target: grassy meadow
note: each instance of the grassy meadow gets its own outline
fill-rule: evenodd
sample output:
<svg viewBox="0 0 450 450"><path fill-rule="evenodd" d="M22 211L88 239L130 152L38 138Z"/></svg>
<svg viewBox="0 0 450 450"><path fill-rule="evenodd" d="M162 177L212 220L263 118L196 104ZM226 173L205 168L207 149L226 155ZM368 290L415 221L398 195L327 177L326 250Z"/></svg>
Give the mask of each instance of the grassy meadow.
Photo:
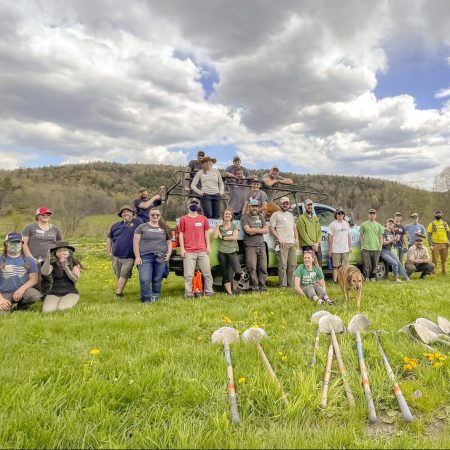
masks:
<svg viewBox="0 0 450 450"><path fill-rule="evenodd" d="M0 447L7 448L300 448L450 448L450 360L438 361L422 355L428 351L396 330L420 316L435 320L437 315L450 316L449 279L441 275L396 285L391 280L364 284L362 310L372 322L372 329L381 329L383 344L415 418L412 424L406 424L401 417L372 332L363 334L363 343L378 419L377 424L368 424L364 397L359 380L359 368L353 335L338 336L357 406L349 411L335 360L327 410L319 409L328 338L322 335L317 365L313 370L309 367L315 331L309 317L320 308L288 291L276 288L276 278L270 278L268 293L228 297L221 293L208 299L184 300L182 279L172 274L164 282L162 299L154 305L140 305L137 271L129 283L124 300L113 300L114 279L102 242L74 241L85 268L79 286L82 299L74 310L43 316L38 304L30 311L1 317L2 349L0 411ZM266 330L270 338L262 345L289 398L289 408L283 406L280 392L266 371L255 346L243 342L233 343L231 349L242 424L231 425L226 385L226 367L222 347L211 344L211 333L221 326L233 326L241 332L255 324ZM327 280L329 294L338 302L327 308L348 323L356 311L354 304L346 311L339 288ZM418 360L411 370L405 369L404 357ZM445 354L445 346L436 345Z"/></svg>

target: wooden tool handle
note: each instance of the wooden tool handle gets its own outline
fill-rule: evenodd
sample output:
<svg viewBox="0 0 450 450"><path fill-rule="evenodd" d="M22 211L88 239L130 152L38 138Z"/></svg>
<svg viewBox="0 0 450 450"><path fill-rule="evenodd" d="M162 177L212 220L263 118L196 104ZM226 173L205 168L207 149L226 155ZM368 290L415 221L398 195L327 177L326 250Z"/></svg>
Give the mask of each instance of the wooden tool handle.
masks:
<svg viewBox="0 0 450 450"><path fill-rule="evenodd" d="M257 346L257 348L263 360L270 375L280 389L282 393L282 399L285 406L288 406L288 400L286 395L283 390L283 388L272 367L260 343L258 341Z"/></svg>
<svg viewBox="0 0 450 450"><path fill-rule="evenodd" d="M322 397L320 405L321 408L325 409L327 406L328 398L328 394L329 384L331 376L331 371L334 351L332 342L330 341L328 352L326 367L325 371L323 388Z"/></svg>
<svg viewBox="0 0 450 450"><path fill-rule="evenodd" d="M225 357L227 364L227 373L228 381L227 386L229 398L230 406L230 410L232 423L236 424L240 423L240 418L237 403L237 398L234 380L234 376L231 358L231 353L228 344L224 344L225 350Z"/></svg>
<svg viewBox="0 0 450 450"><path fill-rule="evenodd" d="M344 387L348 402L351 407L355 406L355 400L350 387L347 381L346 376L346 372L342 357L339 346L334 329L331 327L331 337L339 367Z"/></svg>

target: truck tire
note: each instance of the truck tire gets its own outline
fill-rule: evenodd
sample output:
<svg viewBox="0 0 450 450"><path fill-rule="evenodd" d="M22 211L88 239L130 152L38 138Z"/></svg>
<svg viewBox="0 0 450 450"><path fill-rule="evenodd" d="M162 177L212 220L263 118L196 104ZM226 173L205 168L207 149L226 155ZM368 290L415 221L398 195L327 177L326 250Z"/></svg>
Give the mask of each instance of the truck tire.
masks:
<svg viewBox="0 0 450 450"><path fill-rule="evenodd" d="M376 272L376 276L377 280L386 280L388 276L389 272L389 267L386 263L386 262L380 259L377 266Z"/></svg>

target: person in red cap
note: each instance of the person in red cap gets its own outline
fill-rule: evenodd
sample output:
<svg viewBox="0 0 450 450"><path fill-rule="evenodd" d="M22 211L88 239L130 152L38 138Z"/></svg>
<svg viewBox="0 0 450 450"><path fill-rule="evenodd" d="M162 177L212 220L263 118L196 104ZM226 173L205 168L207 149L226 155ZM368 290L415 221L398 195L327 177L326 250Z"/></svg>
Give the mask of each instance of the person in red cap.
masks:
<svg viewBox="0 0 450 450"><path fill-rule="evenodd" d="M35 216L36 222L32 224L27 225L22 232L23 236L23 249L26 256L33 256L40 264L44 261L47 255L47 253L57 242L63 239L62 233L56 225L49 223L53 212L47 207L41 207L36 210Z"/></svg>

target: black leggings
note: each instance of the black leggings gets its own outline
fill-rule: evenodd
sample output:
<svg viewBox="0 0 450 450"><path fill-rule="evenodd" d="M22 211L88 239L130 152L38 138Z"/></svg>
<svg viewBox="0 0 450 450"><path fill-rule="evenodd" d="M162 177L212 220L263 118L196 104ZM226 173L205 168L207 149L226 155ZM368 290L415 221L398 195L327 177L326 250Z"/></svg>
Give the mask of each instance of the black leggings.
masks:
<svg viewBox="0 0 450 450"><path fill-rule="evenodd" d="M218 254L218 258L222 271L223 283L231 283L231 274L230 272L234 273L233 279L236 281L240 280L241 274L242 273L237 252L229 253L223 253L219 251Z"/></svg>

